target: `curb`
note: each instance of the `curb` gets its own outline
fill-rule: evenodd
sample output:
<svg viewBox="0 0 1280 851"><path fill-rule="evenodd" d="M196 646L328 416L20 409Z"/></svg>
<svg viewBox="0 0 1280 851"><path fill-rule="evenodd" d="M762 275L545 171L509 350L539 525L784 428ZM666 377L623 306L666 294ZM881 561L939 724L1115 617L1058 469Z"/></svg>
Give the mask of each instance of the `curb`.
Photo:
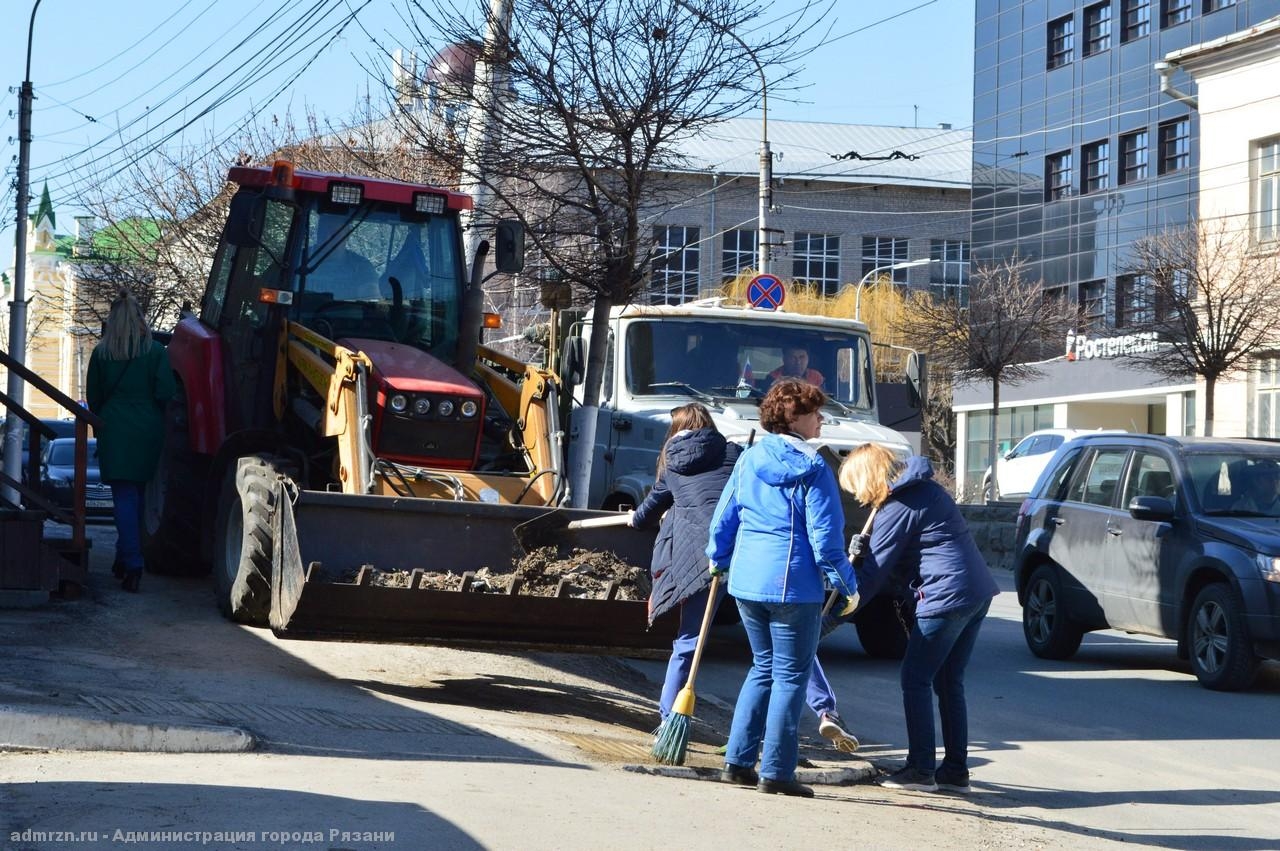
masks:
<svg viewBox="0 0 1280 851"><path fill-rule="evenodd" d="M47 712L30 712L0 706L0 750L47 751L51 750L180 753L227 753L250 751L256 746L256 740L249 732L238 728L204 725L120 722Z"/></svg>
<svg viewBox="0 0 1280 851"><path fill-rule="evenodd" d="M796 768L795 781L812 785L823 785L846 786L868 781L877 776L878 770L871 763L859 760L854 766L839 768ZM674 766L647 764L629 764L622 766L623 770L646 775L719 782L720 770L715 768L705 768L686 766Z"/></svg>

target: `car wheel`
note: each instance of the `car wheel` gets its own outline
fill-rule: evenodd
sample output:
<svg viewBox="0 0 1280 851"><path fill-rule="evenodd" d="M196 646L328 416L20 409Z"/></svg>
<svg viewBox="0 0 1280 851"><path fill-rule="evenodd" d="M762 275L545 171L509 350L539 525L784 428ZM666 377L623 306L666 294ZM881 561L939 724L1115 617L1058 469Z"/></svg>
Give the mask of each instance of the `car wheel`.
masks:
<svg viewBox="0 0 1280 851"><path fill-rule="evenodd" d="M1202 686L1212 690L1233 691L1249 687L1257 671L1258 660L1253 651L1238 594L1226 583L1217 583L1204 587L1194 600L1188 625L1188 641L1192 669Z"/></svg>
<svg viewBox="0 0 1280 851"><path fill-rule="evenodd" d="M1036 569L1028 582L1023 605L1023 623L1024 635L1029 648L1036 657L1058 660L1070 658L1077 651L1082 640L1084 631L1073 622L1067 610L1063 596L1060 569L1055 565L1045 564Z"/></svg>

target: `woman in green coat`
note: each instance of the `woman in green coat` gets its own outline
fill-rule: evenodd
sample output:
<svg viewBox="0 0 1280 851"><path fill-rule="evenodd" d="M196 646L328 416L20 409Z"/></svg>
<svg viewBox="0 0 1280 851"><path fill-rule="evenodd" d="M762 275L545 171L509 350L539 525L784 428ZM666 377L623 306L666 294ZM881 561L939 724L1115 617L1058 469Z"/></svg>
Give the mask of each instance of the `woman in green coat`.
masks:
<svg viewBox="0 0 1280 851"><path fill-rule="evenodd" d="M144 486L155 473L164 441L164 408L175 393L175 384L166 349L153 339L140 306L127 290L122 289L110 308L101 339L91 355L87 377L87 399L89 407L104 423L96 432L101 479L112 487L117 540L117 564L124 568L122 588L137 593L144 564L141 537Z"/></svg>

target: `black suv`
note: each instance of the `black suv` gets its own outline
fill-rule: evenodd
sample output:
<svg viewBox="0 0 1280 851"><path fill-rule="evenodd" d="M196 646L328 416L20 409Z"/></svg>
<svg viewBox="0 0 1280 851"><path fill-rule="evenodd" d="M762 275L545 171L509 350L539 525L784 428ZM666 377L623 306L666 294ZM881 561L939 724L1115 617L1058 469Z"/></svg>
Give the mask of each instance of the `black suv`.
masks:
<svg viewBox="0 0 1280 851"><path fill-rule="evenodd" d="M1080 437L1060 447L1018 512L1015 578L1027 643L1034 655L1052 659L1070 658L1079 647L1084 632L1108 628L1177 639L1179 657L1188 659L1202 686L1219 690L1237 690L1251 685L1260 659L1280 659L1280 444L1254 440L1176 437L1135 434L1099 434Z"/></svg>

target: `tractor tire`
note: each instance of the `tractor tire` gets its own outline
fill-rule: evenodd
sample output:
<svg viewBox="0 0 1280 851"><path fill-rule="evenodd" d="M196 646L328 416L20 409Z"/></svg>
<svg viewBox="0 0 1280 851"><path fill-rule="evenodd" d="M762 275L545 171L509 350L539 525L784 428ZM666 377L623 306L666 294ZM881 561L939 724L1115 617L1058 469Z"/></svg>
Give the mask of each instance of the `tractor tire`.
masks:
<svg viewBox="0 0 1280 851"><path fill-rule="evenodd" d="M142 527L143 548L147 571L155 574L178 576L203 576L211 570L208 558L200 546L201 495L207 470L207 460L191 452L185 399L180 386L178 392L166 407L164 445L156 472L144 491Z"/></svg>
<svg viewBox="0 0 1280 851"><path fill-rule="evenodd" d="M1059 568L1053 564L1044 564L1037 568L1031 576L1026 588L1022 619L1025 640L1033 654L1041 659L1064 660L1074 655L1080 646L1084 632L1072 619L1065 605Z"/></svg>
<svg viewBox="0 0 1280 851"><path fill-rule="evenodd" d="M914 624L914 614L909 604L902 607L902 621L895 610L893 598L886 594L879 594L854 616L853 622L863 649L871 658L897 660L905 656L910 629Z"/></svg>
<svg viewBox="0 0 1280 851"><path fill-rule="evenodd" d="M213 564L214 589L219 608L229 620L255 626L266 626L271 600L273 540L272 525L277 497L276 482L280 477L294 475L292 464L280 456L258 454L239 458L226 472L219 495L214 535Z"/></svg>
<svg viewBox="0 0 1280 851"><path fill-rule="evenodd" d="M1201 685L1208 689L1222 691L1234 691L1248 688L1254 680L1258 667L1258 659L1254 654L1238 593L1226 583L1217 583L1203 587L1194 601L1187 627L1191 667Z"/></svg>

